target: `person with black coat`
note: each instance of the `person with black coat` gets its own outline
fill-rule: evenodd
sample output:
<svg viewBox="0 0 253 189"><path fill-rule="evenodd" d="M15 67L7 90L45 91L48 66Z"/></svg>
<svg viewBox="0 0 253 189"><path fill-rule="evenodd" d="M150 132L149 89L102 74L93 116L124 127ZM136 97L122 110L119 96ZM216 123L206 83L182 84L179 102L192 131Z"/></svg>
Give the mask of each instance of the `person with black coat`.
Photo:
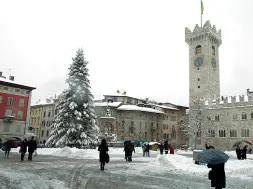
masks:
<svg viewBox="0 0 253 189"><path fill-rule="evenodd" d="M164 142L164 146L165 154L168 154L169 147L168 142L168 140L165 140Z"/></svg>
<svg viewBox="0 0 253 189"><path fill-rule="evenodd" d="M206 150L210 149L210 148L206 143L205 146Z"/></svg>
<svg viewBox="0 0 253 189"><path fill-rule="evenodd" d="M211 181L211 187L215 187L215 189L221 189L226 187L226 177L224 167L225 166L224 163L222 164L213 165L207 164L208 169L209 168L211 168L211 169L208 176Z"/></svg>
<svg viewBox="0 0 253 189"><path fill-rule="evenodd" d="M249 146L245 145L242 150L242 160L247 159L247 155L246 157L247 151L247 147Z"/></svg>
<svg viewBox="0 0 253 189"><path fill-rule="evenodd" d="M5 149L5 154L4 158L7 158L5 157L9 158L9 154L11 150L11 149L13 146L13 141L9 140L8 140L4 143Z"/></svg>
<svg viewBox="0 0 253 189"><path fill-rule="evenodd" d="M237 146L236 151L237 159L240 160L241 160L242 152L242 151L239 146Z"/></svg>
<svg viewBox="0 0 253 189"><path fill-rule="evenodd" d="M27 152L27 149L28 143L26 138L22 141L20 149L21 155L21 161L24 161L24 157L26 152Z"/></svg>
<svg viewBox="0 0 253 189"><path fill-rule="evenodd" d="M99 153L100 151L99 158L100 162L101 166L100 165L102 171L103 169L104 171L104 168L106 161L108 157L108 154L107 153L109 150L105 139L104 138L101 142L101 143L98 148Z"/></svg>
<svg viewBox="0 0 253 189"><path fill-rule="evenodd" d="M28 156L28 161L32 161L32 156L33 154L37 148L37 143L34 139L34 137L31 137L31 139L28 143L28 151L29 155Z"/></svg>
<svg viewBox="0 0 253 189"><path fill-rule="evenodd" d="M150 145L148 143L146 146L145 153L147 158L147 156L150 157L150 151L149 153L150 149Z"/></svg>
<svg viewBox="0 0 253 189"><path fill-rule="evenodd" d="M160 140L160 144L158 146L160 150L160 155L163 155L164 146Z"/></svg>
<svg viewBox="0 0 253 189"><path fill-rule="evenodd" d="M135 154L134 144L132 143L128 143L125 145L125 149L124 147L126 161L132 162L132 153L134 152Z"/></svg>

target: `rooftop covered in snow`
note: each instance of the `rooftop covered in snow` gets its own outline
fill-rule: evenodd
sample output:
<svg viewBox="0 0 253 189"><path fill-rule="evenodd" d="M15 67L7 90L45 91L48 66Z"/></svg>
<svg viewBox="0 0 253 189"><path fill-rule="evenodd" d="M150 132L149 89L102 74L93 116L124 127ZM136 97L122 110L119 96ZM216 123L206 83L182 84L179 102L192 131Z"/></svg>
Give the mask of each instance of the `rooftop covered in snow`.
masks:
<svg viewBox="0 0 253 189"><path fill-rule="evenodd" d="M54 100L50 99L46 99L48 100L39 101L34 104L31 105L32 107L37 106L41 106L50 105L54 104Z"/></svg>
<svg viewBox="0 0 253 189"><path fill-rule="evenodd" d="M37 88L21 84L15 81L10 80L3 77L0 77L0 85L7 85L7 86L19 88L29 90L33 90Z"/></svg>
<svg viewBox="0 0 253 189"><path fill-rule="evenodd" d="M179 110L176 108L163 105L151 104L154 106L165 109L174 110Z"/></svg>
<svg viewBox="0 0 253 189"><path fill-rule="evenodd" d="M94 103L95 108L96 107L103 106L104 107L105 106L114 107L118 107L123 103L121 102L96 102L98 103Z"/></svg>
<svg viewBox="0 0 253 189"><path fill-rule="evenodd" d="M136 111L149 112L153 113L164 114L164 113L158 110L153 109L151 108L141 107L134 105L122 105L118 108L116 109L120 110L131 111Z"/></svg>

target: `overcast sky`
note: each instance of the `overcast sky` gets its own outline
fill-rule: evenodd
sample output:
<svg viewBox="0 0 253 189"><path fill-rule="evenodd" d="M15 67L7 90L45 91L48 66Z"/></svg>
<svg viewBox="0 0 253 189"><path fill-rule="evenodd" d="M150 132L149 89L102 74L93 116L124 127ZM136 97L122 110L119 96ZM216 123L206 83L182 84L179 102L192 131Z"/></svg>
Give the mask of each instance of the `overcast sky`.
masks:
<svg viewBox="0 0 253 189"><path fill-rule="evenodd" d="M10 68L17 82L31 85L37 88L33 94L33 102L39 99L43 99L49 96L62 91L65 87L65 81L68 71L69 64L71 64L76 50L81 46L84 50L85 56L89 63L90 77L93 93L96 99L105 94L115 94L117 89L124 89L130 95L144 98L148 97L161 101L174 103L182 105L188 105L189 70L188 47L184 40L185 26L192 30L196 24L200 24L200 0L129 0L125 1L119 0L98 0L90 1L86 0L72 1L55 0L45 1L5 1L1 0L0 11L0 70L8 77ZM253 0L203 0L205 8L203 18L203 24L207 19L218 29L222 29L222 37L223 43L219 48L220 60L221 94L226 95L244 94L247 88L253 89L253 55L252 51L253 35Z"/></svg>

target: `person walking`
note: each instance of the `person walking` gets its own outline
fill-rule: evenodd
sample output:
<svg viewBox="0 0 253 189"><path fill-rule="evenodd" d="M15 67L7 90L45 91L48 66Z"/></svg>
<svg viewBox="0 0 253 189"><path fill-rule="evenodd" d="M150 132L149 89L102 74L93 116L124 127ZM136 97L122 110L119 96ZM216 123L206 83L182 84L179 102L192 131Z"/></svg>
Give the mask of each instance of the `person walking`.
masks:
<svg viewBox="0 0 253 189"><path fill-rule="evenodd" d="M126 161L132 162L132 153L134 152L135 154L134 144L130 142L126 144L124 149L125 153Z"/></svg>
<svg viewBox="0 0 253 189"><path fill-rule="evenodd" d="M145 157L146 151L146 145L145 143L142 147L143 153L143 157Z"/></svg>
<svg viewBox="0 0 253 189"><path fill-rule="evenodd" d="M245 145L242 150L242 160L247 159L247 147L249 146Z"/></svg>
<svg viewBox="0 0 253 189"><path fill-rule="evenodd" d="M11 150L11 149L13 146L13 141L9 140L7 140L4 145L5 145L5 154L4 158L9 158L9 154Z"/></svg>
<svg viewBox="0 0 253 189"><path fill-rule="evenodd" d="M163 154L164 147L161 140L160 143L158 147L159 147L160 151L160 155L164 155Z"/></svg>
<svg viewBox="0 0 253 189"><path fill-rule="evenodd" d="M150 157L150 152L149 154L150 149L150 145L148 143L146 146L145 152L146 154L146 158L147 156Z"/></svg>
<svg viewBox="0 0 253 189"><path fill-rule="evenodd" d="M34 138L35 137L31 137L31 139L28 143L28 154L29 152L28 157L28 161L32 161L32 156L35 151L36 149L37 151L37 143Z"/></svg>
<svg viewBox="0 0 253 189"><path fill-rule="evenodd" d="M174 154L174 149L172 145L170 145L170 154L174 155L172 154Z"/></svg>
<svg viewBox="0 0 253 189"><path fill-rule="evenodd" d="M240 160L241 160L242 155L242 151L239 146L237 146L236 151L237 159Z"/></svg>
<svg viewBox="0 0 253 189"><path fill-rule="evenodd" d="M209 179L210 181L211 179L211 187L215 187L215 189L221 189L226 187L226 177L224 167L224 163L215 165L207 164L207 167L211 169L208 175Z"/></svg>
<svg viewBox="0 0 253 189"><path fill-rule="evenodd" d="M21 161L24 161L24 157L27 151L27 149L28 143L26 138L22 141L20 149L21 157Z"/></svg>
<svg viewBox="0 0 253 189"><path fill-rule="evenodd" d="M164 146L165 154L168 154L169 147L168 142L168 140L165 140L164 142Z"/></svg>
<svg viewBox="0 0 253 189"><path fill-rule="evenodd" d="M100 164L101 171L104 170L105 164L108 157L108 154L107 154L109 150L105 139L104 138L101 142L100 146L99 144L98 151L100 152L99 156Z"/></svg>

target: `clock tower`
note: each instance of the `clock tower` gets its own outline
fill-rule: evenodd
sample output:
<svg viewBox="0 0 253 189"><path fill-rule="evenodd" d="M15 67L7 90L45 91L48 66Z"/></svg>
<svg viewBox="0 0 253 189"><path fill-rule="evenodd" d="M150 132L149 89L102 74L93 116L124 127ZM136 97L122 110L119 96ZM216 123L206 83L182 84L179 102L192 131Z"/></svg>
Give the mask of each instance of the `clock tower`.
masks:
<svg viewBox="0 0 253 189"><path fill-rule="evenodd" d="M212 99L220 97L220 88L219 65L219 47L222 43L221 36L221 30L217 31L215 25L211 27L210 21L207 21L201 29L197 24L192 32L187 28L185 28L185 41L189 46L189 106L190 110L197 110L199 107L199 100L205 100Z"/></svg>

